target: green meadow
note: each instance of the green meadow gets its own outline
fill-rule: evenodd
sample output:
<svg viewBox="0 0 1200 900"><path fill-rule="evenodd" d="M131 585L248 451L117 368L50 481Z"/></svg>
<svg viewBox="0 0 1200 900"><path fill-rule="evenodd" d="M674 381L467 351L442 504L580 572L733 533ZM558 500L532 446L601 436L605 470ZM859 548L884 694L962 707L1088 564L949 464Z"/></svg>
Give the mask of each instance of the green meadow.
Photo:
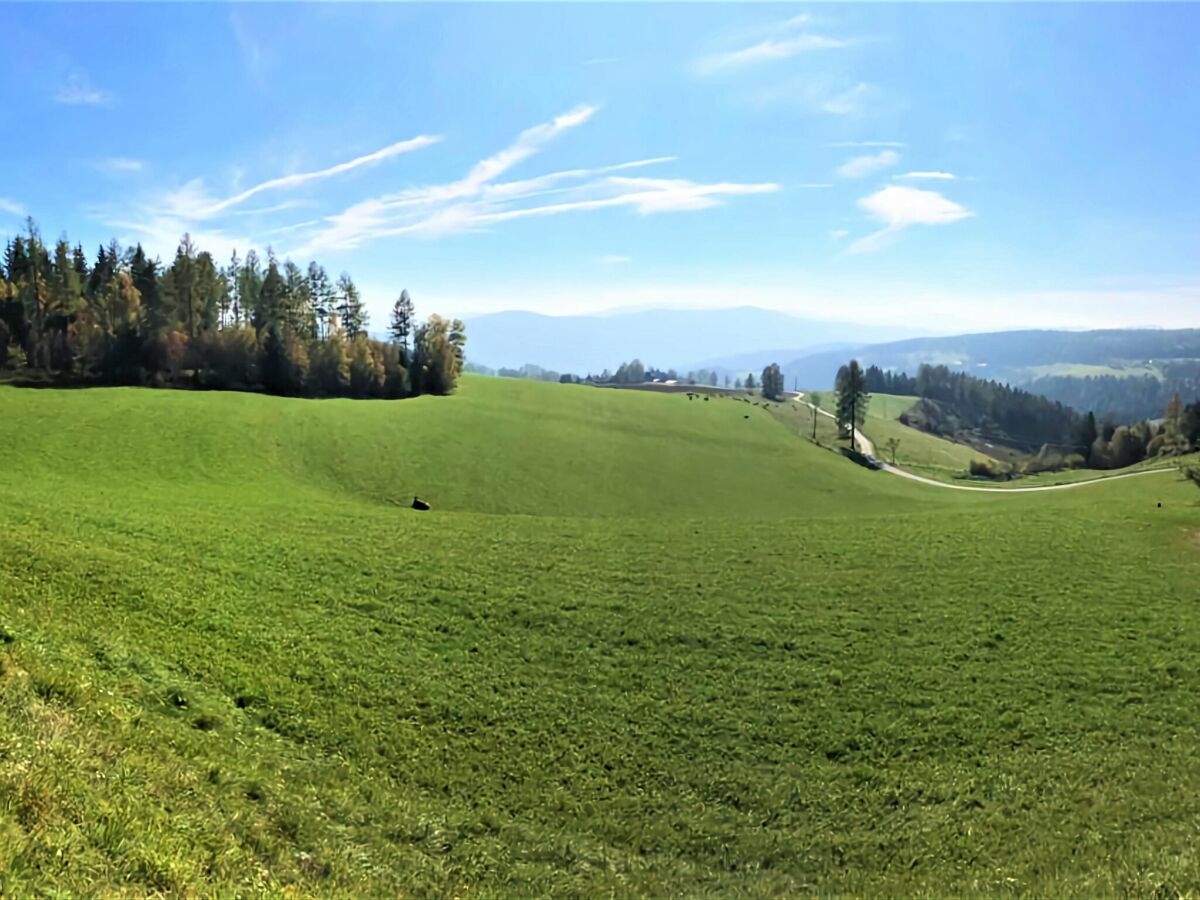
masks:
<svg viewBox="0 0 1200 900"><path fill-rule="evenodd" d="M732 400L467 377L456 396L395 401L293 400L246 394L121 389L0 391L0 894L601 895L996 894L1172 896L1200 891L1200 618L1200 491L1167 473L1062 491L1008 496L940 490L861 468L799 438L782 414ZM407 508L415 494L433 503L424 514Z"/></svg>

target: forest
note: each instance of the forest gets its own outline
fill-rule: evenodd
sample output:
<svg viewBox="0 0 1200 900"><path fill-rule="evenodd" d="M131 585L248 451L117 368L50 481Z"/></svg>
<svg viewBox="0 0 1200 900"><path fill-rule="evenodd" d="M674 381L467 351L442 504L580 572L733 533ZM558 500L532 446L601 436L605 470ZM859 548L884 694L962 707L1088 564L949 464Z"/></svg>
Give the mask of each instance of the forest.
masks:
<svg viewBox="0 0 1200 900"><path fill-rule="evenodd" d="M1093 410L1110 415L1120 421L1130 421L1143 417L1158 417L1175 394L1185 396L1200 396L1200 360L1169 360L1156 363L1161 377L1150 375L1092 375L1084 376L1046 375L1025 383L1028 389L1080 410Z"/></svg>
<svg viewBox="0 0 1200 900"><path fill-rule="evenodd" d="M48 246L31 218L24 233L6 242L0 274L0 373L19 384L132 385L255 391L294 396L401 398L423 394L448 394L455 389L464 363L465 325L434 315L418 322L409 292L402 290L391 311L386 342L369 337L368 315L356 285L347 272L334 279L314 260L305 269L268 251L264 262L252 248L242 260L236 251L224 267L185 234L169 264L148 256L140 244L124 249L115 240L100 248L90 263L81 245L71 245L65 236Z"/></svg>
<svg viewBox="0 0 1200 900"><path fill-rule="evenodd" d="M1086 466L1101 469L1123 468L1146 459L1188 453L1200 440L1200 401L1185 406L1177 392L1167 400L1161 418L1122 424L1109 415L1098 420L1092 411L1083 414L1062 403L1000 382L985 380L942 366L922 365L915 377L870 366L864 376L869 392L919 396L920 402L900 418L905 424L947 437L968 435L1019 449L1031 455L1022 468L1027 472Z"/></svg>

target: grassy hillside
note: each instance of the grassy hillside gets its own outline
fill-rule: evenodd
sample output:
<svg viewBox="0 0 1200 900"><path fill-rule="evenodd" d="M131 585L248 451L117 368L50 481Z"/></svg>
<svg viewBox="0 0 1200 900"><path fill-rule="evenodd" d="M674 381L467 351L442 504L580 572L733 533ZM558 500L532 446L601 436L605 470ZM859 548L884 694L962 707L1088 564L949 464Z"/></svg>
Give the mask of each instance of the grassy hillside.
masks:
<svg viewBox="0 0 1200 900"><path fill-rule="evenodd" d="M836 514L866 508L887 509L894 498L923 496L903 484L885 484L865 497L861 489L871 473L846 472L840 460L797 443L761 408L727 399L708 401L469 376L461 395L447 399L426 397L400 403L341 400L289 400L251 394L174 392L166 394L138 389L43 391L0 388L0 414L12 422L3 439L9 456L21 465L0 475L0 486L14 478L23 490L53 493L69 482L112 497L191 501L284 504L356 499L373 504L406 506L417 493L441 511L538 515L729 516L795 515L798 510Z"/></svg>
<svg viewBox="0 0 1200 900"><path fill-rule="evenodd" d="M873 443L879 458L891 461L891 455L887 448L888 439L894 438L899 441L895 457L896 464L913 472L942 480L957 480L967 472L970 460L987 458L970 448L905 425L898 418L918 401L915 397L875 394L870 397L867 416L862 431ZM818 421L818 440L829 447L837 443L836 425L831 418L822 417ZM836 411L836 401L833 392L823 392L821 396L821 407L830 412ZM811 417L807 408L797 405L797 411L793 413L800 423L807 422L811 430Z"/></svg>
<svg viewBox="0 0 1200 900"><path fill-rule="evenodd" d="M739 402L468 378L460 397L396 402L289 401L253 396L162 391L0 391L0 893L251 892L426 894L1172 893L1200 884L1192 798L1200 785L1194 710L1200 698L1200 635L1190 601L1200 568L1195 542L1196 489L1163 474L1050 495L996 496L933 490L858 468L799 440L765 411ZM402 508L415 492L435 502L430 514Z"/></svg>

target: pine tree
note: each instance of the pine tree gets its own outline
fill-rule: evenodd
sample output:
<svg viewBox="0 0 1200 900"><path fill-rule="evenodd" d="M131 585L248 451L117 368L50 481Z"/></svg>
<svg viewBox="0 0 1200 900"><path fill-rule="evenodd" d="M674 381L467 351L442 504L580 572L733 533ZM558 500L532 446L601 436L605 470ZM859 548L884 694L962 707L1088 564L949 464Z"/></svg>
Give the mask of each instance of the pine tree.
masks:
<svg viewBox="0 0 1200 900"><path fill-rule="evenodd" d="M229 265L224 272L227 284L227 295L229 300L228 309L234 327L240 327L242 316L241 285L242 281L241 272L241 265L236 248L232 252Z"/></svg>
<svg viewBox="0 0 1200 900"><path fill-rule="evenodd" d="M352 338L361 333L365 333L368 322L368 317L357 288L348 273L343 272L337 282L337 294L339 301L337 309L340 316L342 325L348 337Z"/></svg>
<svg viewBox="0 0 1200 900"><path fill-rule="evenodd" d="M259 258L255 250L251 249L247 253L239 274L237 292L241 308L241 321L250 324L254 324L259 320L260 316L258 308L263 279Z"/></svg>
<svg viewBox="0 0 1200 900"><path fill-rule="evenodd" d="M324 337L330 316L333 312L333 293L326 270L313 260L309 263L307 273L309 301L312 307L312 314L316 322L318 337Z"/></svg>
<svg viewBox="0 0 1200 900"><path fill-rule="evenodd" d="M413 331L414 317L414 305L407 290L402 290L400 295L393 307L388 332L393 342L401 347L402 358L407 358L409 338Z"/></svg>
<svg viewBox="0 0 1200 900"><path fill-rule="evenodd" d="M269 249L267 270L258 293L258 298L254 308L252 324L260 333L272 326L282 324L286 303L286 286L273 252Z"/></svg>
<svg viewBox="0 0 1200 900"><path fill-rule="evenodd" d="M857 449L857 430L865 421L869 401L864 374L857 360L852 360L838 371L836 382L837 400L837 423L842 433L849 436L852 449Z"/></svg>

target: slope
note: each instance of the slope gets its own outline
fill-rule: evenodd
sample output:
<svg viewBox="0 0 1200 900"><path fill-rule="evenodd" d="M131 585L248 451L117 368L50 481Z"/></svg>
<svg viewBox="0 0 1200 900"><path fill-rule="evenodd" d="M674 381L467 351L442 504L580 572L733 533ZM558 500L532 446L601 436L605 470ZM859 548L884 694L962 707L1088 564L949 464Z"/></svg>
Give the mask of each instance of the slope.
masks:
<svg viewBox="0 0 1200 900"><path fill-rule="evenodd" d="M1197 577L1194 488L1169 480L1148 489L1125 482L1048 496L958 496L863 470L803 443L747 404L468 379L461 397L425 402L319 403L224 395L136 391L0 392L0 893L41 893L688 894L1182 892L1200 879L1189 800L1200 786L1191 710L1200 700L1200 637L1189 599ZM438 500L430 514L397 508L415 489Z"/></svg>

